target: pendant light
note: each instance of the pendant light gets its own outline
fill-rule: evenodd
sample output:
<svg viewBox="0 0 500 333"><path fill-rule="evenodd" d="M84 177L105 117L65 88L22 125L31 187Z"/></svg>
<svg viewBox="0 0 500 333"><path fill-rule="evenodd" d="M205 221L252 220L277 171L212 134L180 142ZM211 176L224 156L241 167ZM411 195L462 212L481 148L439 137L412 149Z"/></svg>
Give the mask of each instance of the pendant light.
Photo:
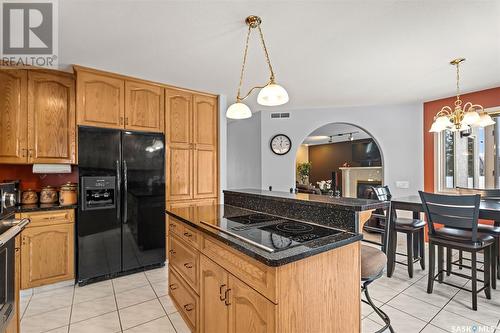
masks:
<svg viewBox="0 0 500 333"><path fill-rule="evenodd" d="M247 17L245 22L248 26L248 29L245 46L239 84L235 103L229 106L226 113L226 117L232 119L243 119L251 117L252 115L250 108L242 102L245 99L256 89L260 89L257 99L258 104L265 106L275 106L282 105L288 102L289 98L288 94L284 88L276 83L275 76L270 60L267 48L265 43L263 34L260 26L262 22L260 17L251 15ZM253 87L245 96L241 96L241 91L248 52L249 40L253 28L258 30L261 42L270 74L269 80L265 85Z"/></svg>
<svg viewBox="0 0 500 333"><path fill-rule="evenodd" d="M491 117L484 109L481 105L475 104L468 102L462 106L462 101L460 98L460 71L459 67L461 63L465 61L465 58L458 58L451 61L450 64L456 67L456 89L457 93L453 108L449 106L445 106L438 112L434 118L434 121L429 131L432 132L438 133L444 130L448 129L454 132L458 131L461 132L470 130L473 127L485 127L495 124Z"/></svg>

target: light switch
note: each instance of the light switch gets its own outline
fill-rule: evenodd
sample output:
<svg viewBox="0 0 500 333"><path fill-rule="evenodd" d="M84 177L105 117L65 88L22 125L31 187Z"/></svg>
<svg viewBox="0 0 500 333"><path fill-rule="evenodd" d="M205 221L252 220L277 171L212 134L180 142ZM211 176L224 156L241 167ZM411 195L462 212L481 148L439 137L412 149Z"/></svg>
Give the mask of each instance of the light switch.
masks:
<svg viewBox="0 0 500 333"><path fill-rule="evenodd" d="M408 189L409 187L409 181L396 181L396 187L402 189Z"/></svg>

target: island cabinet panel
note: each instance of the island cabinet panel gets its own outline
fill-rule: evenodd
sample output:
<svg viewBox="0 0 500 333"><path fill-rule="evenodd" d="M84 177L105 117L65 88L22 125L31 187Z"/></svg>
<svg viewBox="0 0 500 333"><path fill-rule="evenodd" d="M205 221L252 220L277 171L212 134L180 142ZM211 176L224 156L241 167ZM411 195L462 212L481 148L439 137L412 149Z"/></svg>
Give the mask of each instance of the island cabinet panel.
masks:
<svg viewBox="0 0 500 333"><path fill-rule="evenodd" d="M199 331L198 327L200 310L199 298L175 271L170 268L169 271L169 294L177 308L192 332L197 332ZM219 331L210 331L214 333Z"/></svg>
<svg viewBox="0 0 500 333"><path fill-rule="evenodd" d="M75 107L75 85L73 76L52 75L47 73L30 71L28 79L28 122L29 126L28 135L28 141L29 163L76 163L76 130Z"/></svg>
<svg viewBox="0 0 500 333"><path fill-rule="evenodd" d="M198 277L199 279L199 254L196 250L176 236L172 235L169 240L169 259L171 264L194 291L197 292L199 284Z"/></svg>
<svg viewBox="0 0 500 333"><path fill-rule="evenodd" d="M276 314L278 306L274 304L247 285L238 279L230 275L229 278L229 289L227 302L229 310L229 332L234 333L272 333L276 332Z"/></svg>
<svg viewBox="0 0 500 333"><path fill-rule="evenodd" d="M125 104L125 83L123 79L99 72L90 71L76 68L77 74L77 119L78 125L84 125L108 128L116 128L120 129L124 128Z"/></svg>
<svg viewBox="0 0 500 333"><path fill-rule="evenodd" d="M163 132L164 126L164 89L160 86L141 82L131 81L125 81L125 128L131 130L158 132Z"/></svg>
<svg viewBox="0 0 500 333"><path fill-rule="evenodd" d="M27 120L28 116L27 107L27 70L7 70L0 70L0 132L2 135L0 142L0 163L28 163L27 140Z"/></svg>
<svg viewBox="0 0 500 333"><path fill-rule="evenodd" d="M229 275L226 270L209 259L202 255L201 260L200 297L201 308L200 319L200 333L210 333L214 332L225 333L229 333L229 309L226 302L226 298L229 287Z"/></svg>
<svg viewBox="0 0 500 333"><path fill-rule="evenodd" d="M16 218L28 218L32 221L21 233L21 267L20 271L21 279L21 289L26 289L62 281L69 280L74 278L74 210L69 210L47 211L42 211L16 214Z"/></svg>

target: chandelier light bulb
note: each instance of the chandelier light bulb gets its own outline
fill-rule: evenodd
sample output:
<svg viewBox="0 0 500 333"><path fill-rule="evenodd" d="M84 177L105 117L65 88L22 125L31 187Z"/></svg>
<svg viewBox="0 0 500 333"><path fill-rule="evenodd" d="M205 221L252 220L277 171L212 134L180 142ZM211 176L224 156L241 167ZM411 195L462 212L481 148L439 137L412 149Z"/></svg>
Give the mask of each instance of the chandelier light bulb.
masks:
<svg viewBox="0 0 500 333"><path fill-rule="evenodd" d="M265 106L276 106L285 104L289 101L289 97L287 91L283 87L279 85L274 83L270 83L260 90L257 99L258 104Z"/></svg>
<svg viewBox="0 0 500 333"><path fill-rule="evenodd" d="M252 113L249 107L243 103L239 102L237 102L229 106L226 112L226 117L230 119L246 119L251 117Z"/></svg>

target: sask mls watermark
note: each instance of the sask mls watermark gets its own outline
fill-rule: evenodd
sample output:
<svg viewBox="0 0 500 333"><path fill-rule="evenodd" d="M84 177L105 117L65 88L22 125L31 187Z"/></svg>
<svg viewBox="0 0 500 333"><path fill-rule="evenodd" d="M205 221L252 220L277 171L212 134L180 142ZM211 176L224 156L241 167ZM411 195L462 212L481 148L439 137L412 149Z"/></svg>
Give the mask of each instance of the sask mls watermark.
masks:
<svg viewBox="0 0 500 333"><path fill-rule="evenodd" d="M7 64L20 66L24 65L48 67L52 67L57 66L58 44L58 21L57 0L27 0L23 1L7 0L0 0L0 9L1 27L2 31L0 35L1 41L1 61Z"/></svg>

